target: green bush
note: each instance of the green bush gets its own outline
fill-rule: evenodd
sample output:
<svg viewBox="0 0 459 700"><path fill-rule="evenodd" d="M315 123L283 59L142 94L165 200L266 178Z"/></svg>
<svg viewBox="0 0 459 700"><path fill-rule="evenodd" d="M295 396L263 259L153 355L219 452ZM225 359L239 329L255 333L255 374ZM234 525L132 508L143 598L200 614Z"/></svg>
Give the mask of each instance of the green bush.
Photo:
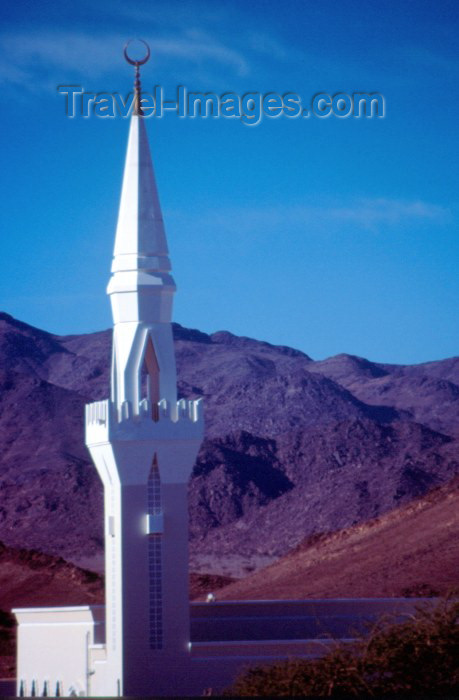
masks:
<svg viewBox="0 0 459 700"><path fill-rule="evenodd" d="M248 696L290 696L359 697L386 696L439 697L459 694L459 603L446 599L434 606L420 609L406 622L397 624L383 619L371 630L368 636L354 643L338 644L325 656L314 660L293 660L252 668L239 677L231 688L226 691L225 695Z"/></svg>

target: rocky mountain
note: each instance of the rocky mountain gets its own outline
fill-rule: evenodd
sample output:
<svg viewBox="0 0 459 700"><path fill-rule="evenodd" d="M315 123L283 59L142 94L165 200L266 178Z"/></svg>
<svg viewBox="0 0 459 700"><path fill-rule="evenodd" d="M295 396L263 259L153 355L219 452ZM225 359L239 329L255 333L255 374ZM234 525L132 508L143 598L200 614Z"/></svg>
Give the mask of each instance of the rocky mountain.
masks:
<svg viewBox="0 0 459 700"><path fill-rule="evenodd" d="M270 566L217 591L217 600L258 600L281 599L428 596L445 595L457 589L459 582L459 480L456 476L448 485L435 489L422 498L369 521L329 534L312 536Z"/></svg>
<svg viewBox="0 0 459 700"><path fill-rule="evenodd" d="M372 363L365 359L347 355L339 355L314 364L310 371L317 372L334 380L347 389L362 401L370 405L396 407L405 417L447 434L457 434L459 427L459 358L454 358L411 366L404 366Z"/></svg>
<svg viewBox="0 0 459 700"><path fill-rule="evenodd" d="M190 490L195 520L192 524L192 565L195 570L211 570L223 574L243 574L271 562L299 543L305 536L333 531L369 520L423 495L431 489L453 477L459 471L458 444L453 439L416 423L396 421L386 425L359 419L329 424L281 435L276 441L254 441L245 434L228 437L219 448L224 453L219 466L215 465L215 452L205 447L199 458ZM253 477L248 488L243 489L244 465L239 462L240 472L235 475L230 461L225 458L230 446L232 453L258 455L260 467L273 487L277 484L277 495L268 493L265 483ZM276 482L268 477L268 470L261 465L268 460L269 448L273 454L270 463L285 480ZM220 526L209 521L209 505ZM207 462L201 463L203 455L206 460L210 457L210 472L206 475ZM229 495L222 504L222 495L225 491Z"/></svg>
<svg viewBox="0 0 459 700"><path fill-rule="evenodd" d="M236 576L269 562L314 533L333 531L377 516L422 495L452 478L459 470L457 435L459 424L459 358L413 366L382 365L344 354L318 363L299 351L221 332L210 335L174 325L180 396L204 396L206 437L196 463L190 485L191 556L194 570ZM98 478L83 442L83 403L108 396L111 333L107 331L86 335L57 337L0 313L0 539L10 546L32 548L87 565L94 565L102 550L102 495Z"/></svg>

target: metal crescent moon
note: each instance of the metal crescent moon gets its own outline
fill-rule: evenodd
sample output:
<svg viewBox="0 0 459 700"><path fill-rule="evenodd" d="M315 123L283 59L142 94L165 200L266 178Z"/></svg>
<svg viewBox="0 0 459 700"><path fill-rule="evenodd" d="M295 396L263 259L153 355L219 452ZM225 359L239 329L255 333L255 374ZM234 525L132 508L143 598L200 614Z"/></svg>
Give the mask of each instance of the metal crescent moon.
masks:
<svg viewBox="0 0 459 700"><path fill-rule="evenodd" d="M134 66L139 66L145 64L149 59L151 54L149 45L145 41L141 39L136 40L144 44L147 50L147 52L144 58L140 60L133 60L128 56L127 49L129 45L135 39L131 39L125 44L124 51L124 56L126 61L130 64Z"/></svg>

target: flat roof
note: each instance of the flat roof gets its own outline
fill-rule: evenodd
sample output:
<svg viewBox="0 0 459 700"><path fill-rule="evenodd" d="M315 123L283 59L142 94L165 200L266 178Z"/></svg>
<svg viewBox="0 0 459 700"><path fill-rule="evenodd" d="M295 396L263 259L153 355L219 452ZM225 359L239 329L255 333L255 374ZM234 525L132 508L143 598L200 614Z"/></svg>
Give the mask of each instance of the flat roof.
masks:
<svg viewBox="0 0 459 700"><path fill-rule="evenodd" d="M44 613L61 612L67 612L90 611L93 609L98 609L106 607L100 604L94 605L71 606L57 607L38 607L18 608L14 608L10 611L15 614L18 613L31 613L40 612Z"/></svg>

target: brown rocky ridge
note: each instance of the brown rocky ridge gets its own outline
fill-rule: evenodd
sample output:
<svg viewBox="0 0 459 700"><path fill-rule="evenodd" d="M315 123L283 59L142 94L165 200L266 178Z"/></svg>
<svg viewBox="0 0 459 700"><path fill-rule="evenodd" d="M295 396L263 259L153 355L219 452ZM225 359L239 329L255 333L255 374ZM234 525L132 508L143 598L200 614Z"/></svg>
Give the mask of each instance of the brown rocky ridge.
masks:
<svg viewBox="0 0 459 700"><path fill-rule="evenodd" d="M459 477L450 483L430 492L418 500L369 521L329 534L318 534L307 539L288 554L269 566L218 591L217 600L260 600L279 599L443 596L454 591L459 594Z"/></svg>

